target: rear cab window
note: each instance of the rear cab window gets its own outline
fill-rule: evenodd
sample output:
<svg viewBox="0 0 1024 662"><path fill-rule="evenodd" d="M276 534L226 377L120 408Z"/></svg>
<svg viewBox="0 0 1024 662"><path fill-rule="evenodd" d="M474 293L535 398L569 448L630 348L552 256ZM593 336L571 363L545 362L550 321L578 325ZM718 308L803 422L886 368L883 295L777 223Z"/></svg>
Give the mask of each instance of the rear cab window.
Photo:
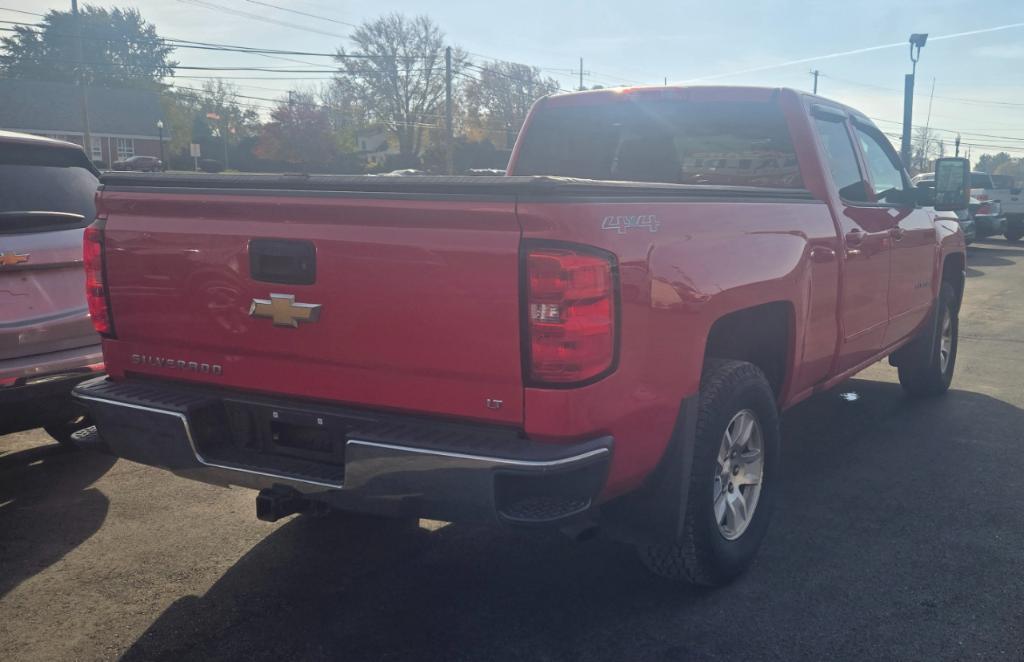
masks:
<svg viewBox="0 0 1024 662"><path fill-rule="evenodd" d="M69 148L15 144L0 144L0 234L18 234L62 230L85 226L95 218L94 195L98 185L98 180L88 165L85 155Z"/></svg>
<svg viewBox="0 0 1024 662"><path fill-rule="evenodd" d="M1013 176L1005 175L990 175L991 179L996 189L1009 189L1016 188L1016 183Z"/></svg>
<svg viewBox="0 0 1024 662"><path fill-rule="evenodd" d="M986 173L971 172L971 187L977 189L994 189L992 178Z"/></svg>
<svg viewBox="0 0 1024 662"><path fill-rule="evenodd" d="M539 108L525 133L515 168L515 175L548 175L591 179L703 185L727 185L800 190L803 186L794 148L782 110L775 102L741 101L715 101L627 97L600 103L544 107Z"/></svg>

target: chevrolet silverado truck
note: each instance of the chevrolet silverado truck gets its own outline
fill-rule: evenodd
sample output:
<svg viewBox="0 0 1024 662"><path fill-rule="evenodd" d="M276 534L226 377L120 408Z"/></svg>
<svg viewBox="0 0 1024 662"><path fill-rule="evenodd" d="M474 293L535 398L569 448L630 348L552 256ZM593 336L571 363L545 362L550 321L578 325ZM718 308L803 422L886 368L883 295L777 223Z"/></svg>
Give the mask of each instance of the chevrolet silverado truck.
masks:
<svg viewBox="0 0 1024 662"><path fill-rule="evenodd" d="M837 103L788 89L715 87L596 90L548 97L533 107L504 177L377 177L281 175L107 174L102 181L97 221L85 232L87 289L109 376L77 387L109 446L120 456L201 481L255 488L261 520L330 508L378 515L606 531L636 545L650 569L668 578L708 584L724 583L747 567L764 536L781 481L780 412L888 356L911 396L946 392L954 371L965 266L964 242L952 210L965 207L970 183L965 160L940 161L935 207L923 207L888 140L863 114Z"/></svg>

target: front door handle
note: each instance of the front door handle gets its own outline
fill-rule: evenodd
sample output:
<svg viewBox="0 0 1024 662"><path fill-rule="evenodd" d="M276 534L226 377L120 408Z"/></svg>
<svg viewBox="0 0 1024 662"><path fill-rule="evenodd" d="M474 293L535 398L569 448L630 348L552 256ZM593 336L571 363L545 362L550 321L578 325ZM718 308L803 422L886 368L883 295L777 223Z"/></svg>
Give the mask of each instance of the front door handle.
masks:
<svg viewBox="0 0 1024 662"><path fill-rule="evenodd" d="M835 257L835 251L831 248L824 246L814 246L810 252L810 257L813 262L824 263L832 261Z"/></svg>

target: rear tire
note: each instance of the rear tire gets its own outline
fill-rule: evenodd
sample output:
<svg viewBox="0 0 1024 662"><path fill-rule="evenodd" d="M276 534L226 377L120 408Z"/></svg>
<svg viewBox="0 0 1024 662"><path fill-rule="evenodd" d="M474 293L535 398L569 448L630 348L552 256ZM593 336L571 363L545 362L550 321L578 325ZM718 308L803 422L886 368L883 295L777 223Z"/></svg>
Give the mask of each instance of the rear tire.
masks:
<svg viewBox="0 0 1024 662"><path fill-rule="evenodd" d="M752 364L739 361L709 359L702 375L693 458L682 538L677 543L639 546L638 550L646 566L655 574L673 581L715 586L730 582L750 565L765 535L774 505L780 448L779 416L774 394L763 372Z"/></svg>
<svg viewBox="0 0 1024 662"><path fill-rule="evenodd" d="M900 384L911 397L924 397L940 395L948 390L954 374L958 342L957 296L952 286L947 282L943 282L936 308L932 321L902 353L898 368Z"/></svg>
<svg viewBox="0 0 1024 662"><path fill-rule="evenodd" d="M1024 218L1015 217L1007 219L1006 231L1005 231L1004 236L1008 242L1018 242L1024 235Z"/></svg>

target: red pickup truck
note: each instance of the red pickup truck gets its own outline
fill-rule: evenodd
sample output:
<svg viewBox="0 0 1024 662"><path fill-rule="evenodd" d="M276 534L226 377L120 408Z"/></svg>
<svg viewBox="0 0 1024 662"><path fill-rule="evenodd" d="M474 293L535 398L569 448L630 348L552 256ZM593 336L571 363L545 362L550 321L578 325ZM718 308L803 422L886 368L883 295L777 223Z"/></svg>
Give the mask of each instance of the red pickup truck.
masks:
<svg viewBox="0 0 1024 662"><path fill-rule="evenodd" d="M114 453L198 480L258 488L257 515L265 520L329 507L372 514L583 528L594 525L635 543L652 570L671 578L715 585L731 579L750 562L766 530L780 475L779 412L888 356L911 395L941 394L948 388L956 359L958 310L964 286L965 252L956 217L921 205L890 144L865 116L835 102L786 89L665 87L594 91L538 100L514 149L507 177L411 177L107 174L98 199L98 220L85 232L88 292L109 375L77 388ZM948 209L965 205L969 187L963 160L941 161L936 195Z"/></svg>

